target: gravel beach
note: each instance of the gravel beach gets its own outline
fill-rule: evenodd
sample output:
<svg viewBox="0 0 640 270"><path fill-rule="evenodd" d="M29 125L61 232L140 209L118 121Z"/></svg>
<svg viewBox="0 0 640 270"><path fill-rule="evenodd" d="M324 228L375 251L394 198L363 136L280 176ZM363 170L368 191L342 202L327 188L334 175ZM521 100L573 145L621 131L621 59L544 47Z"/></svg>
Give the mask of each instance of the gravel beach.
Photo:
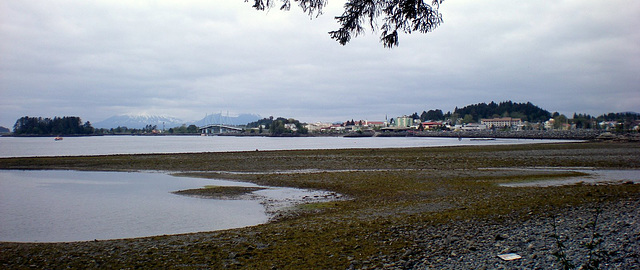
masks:
<svg viewBox="0 0 640 270"><path fill-rule="evenodd" d="M587 263L590 250L585 245L593 240L594 232L598 234L595 240L600 242L593 252L601 255L599 269L638 269L640 265L640 200L636 199L592 205L584 205L562 209L552 215L536 216L504 216L497 220L475 220L456 221L446 224L426 226L419 226L412 228L400 227L396 228L398 234L411 235L415 243L399 256L391 256L380 258L385 263L383 267L389 269L562 269L562 265L553 254L559 250L554 234L559 235L561 242L567 247L563 249L568 260L577 267ZM514 253L522 258L505 262L496 255ZM595 219L599 208L601 212L597 217L595 232L591 226Z"/></svg>

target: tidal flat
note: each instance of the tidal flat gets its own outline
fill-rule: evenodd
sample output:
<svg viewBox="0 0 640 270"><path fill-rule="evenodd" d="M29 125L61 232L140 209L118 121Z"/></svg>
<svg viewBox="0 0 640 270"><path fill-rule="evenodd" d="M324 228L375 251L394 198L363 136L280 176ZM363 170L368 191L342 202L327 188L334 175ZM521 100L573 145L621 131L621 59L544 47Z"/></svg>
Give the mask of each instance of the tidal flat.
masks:
<svg viewBox="0 0 640 270"><path fill-rule="evenodd" d="M640 169L640 143L583 142L573 143L383 149L310 150L94 156L72 157L0 158L0 169L126 171L162 171L193 176L244 181L267 186L281 186L331 191L344 195L348 200L306 204L282 213L270 223L240 229L131 239L64 243L0 243L0 264L7 268L90 268L283 269L367 269L537 268L544 269L563 267L554 254L558 252L556 231L565 247L566 257L577 265L587 263L588 251L581 242L596 235L601 241L597 248L602 254L600 268L631 269L640 264L640 184L576 185L549 187L500 187L499 183L568 177L579 177L581 173L552 170L508 170L508 168L553 168ZM497 254L518 253L522 259L503 262ZM597 234L588 234L591 223L596 223Z"/></svg>

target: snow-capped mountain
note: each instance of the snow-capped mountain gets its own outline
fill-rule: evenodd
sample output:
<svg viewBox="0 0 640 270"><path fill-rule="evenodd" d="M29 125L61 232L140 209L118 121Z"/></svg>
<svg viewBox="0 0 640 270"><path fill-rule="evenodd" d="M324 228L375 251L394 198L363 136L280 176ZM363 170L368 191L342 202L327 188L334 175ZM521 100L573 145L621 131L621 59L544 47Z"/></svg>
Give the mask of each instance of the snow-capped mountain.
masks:
<svg viewBox="0 0 640 270"><path fill-rule="evenodd" d="M155 125L159 129L166 128L166 129L175 127L186 123L185 121L172 117L168 116L146 115L119 115L110 117L102 121L91 124L96 128L115 128L119 127L135 128L139 129L144 128L148 125Z"/></svg>
<svg viewBox="0 0 640 270"><path fill-rule="evenodd" d="M220 113L216 113L218 114L213 114L205 116L204 118L193 123L194 125L199 126L203 126L209 124L214 124L235 125L245 125L251 122L256 121L260 119L260 115L250 114L240 114L236 116L232 116L224 115Z"/></svg>

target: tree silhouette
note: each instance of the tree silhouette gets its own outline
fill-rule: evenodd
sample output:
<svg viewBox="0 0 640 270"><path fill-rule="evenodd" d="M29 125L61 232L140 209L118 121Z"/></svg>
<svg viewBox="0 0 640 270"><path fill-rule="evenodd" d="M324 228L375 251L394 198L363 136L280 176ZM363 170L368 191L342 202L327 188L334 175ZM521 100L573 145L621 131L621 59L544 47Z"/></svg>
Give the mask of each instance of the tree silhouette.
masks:
<svg viewBox="0 0 640 270"><path fill-rule="evenodd" d="M351 39L363 33L366 29L363 25L368 24L372 31L377 30L378 26L381 33L380 39L384 47L391 48L399 44L398 37L399 32L408 33L417 32L424 33L431 32L443 22L442 16L439 12L440 4L445 0L432 0L430 5L422 0L347 0L342 15L334 17L340 25L339 29L329 32L330 37L345 46ZM289 10L292 2L297 3L300 8L311 17L321 15L323 7L327 5L328 0L279 0L282 4L280 10ZM265 10L276 5L277 0L253 0L253 7L259 10Z"/></svg>

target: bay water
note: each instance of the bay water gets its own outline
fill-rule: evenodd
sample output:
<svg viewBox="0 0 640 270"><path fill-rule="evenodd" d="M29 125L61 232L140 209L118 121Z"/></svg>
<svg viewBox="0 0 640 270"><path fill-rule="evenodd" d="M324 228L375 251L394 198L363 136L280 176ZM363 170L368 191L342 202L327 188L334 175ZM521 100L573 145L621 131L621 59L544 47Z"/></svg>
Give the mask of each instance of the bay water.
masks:
<svg viewBox="0 0 640 270"><path fill-rule="evenodd" d="M558 140L510 139L480 140L449 138L415 137L376 137L356 138L334 137L269 137L197 136L91 136L87 137L66 137L57 142L52 137L0 137L0 157L60 156L95 155L125 154L162 153L228 152L233 151L319 149L379 148L435 147L440 146L485 145L520 144L558 142Z"/></svg>

